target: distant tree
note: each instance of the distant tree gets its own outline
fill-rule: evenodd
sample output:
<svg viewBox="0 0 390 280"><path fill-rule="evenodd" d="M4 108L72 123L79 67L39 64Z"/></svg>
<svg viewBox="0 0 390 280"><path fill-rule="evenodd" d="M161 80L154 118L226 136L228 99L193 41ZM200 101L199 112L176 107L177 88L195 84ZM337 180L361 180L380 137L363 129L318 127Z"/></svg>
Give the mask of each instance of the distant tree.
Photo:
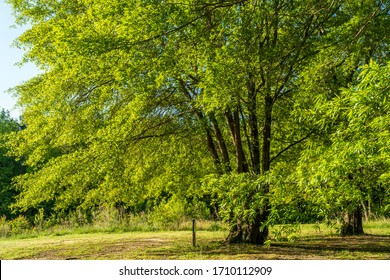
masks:
<svg viewBox="0 0 390 280"><path fill-rule="evenodd" d="M0 112L0 202L0 216L5 215L9 219L14 217L9 207L13 203L15 202L15 196L19 193L16 189L12 184L12 179L16 176L21 174L24 172L24 168L19 160L18 162L14 157L7 155L8 149L6 145L7 137L10 132L15 132L19 130L19 126L18 122L11 118L8 111L7 112L3 108Z"/></svg>

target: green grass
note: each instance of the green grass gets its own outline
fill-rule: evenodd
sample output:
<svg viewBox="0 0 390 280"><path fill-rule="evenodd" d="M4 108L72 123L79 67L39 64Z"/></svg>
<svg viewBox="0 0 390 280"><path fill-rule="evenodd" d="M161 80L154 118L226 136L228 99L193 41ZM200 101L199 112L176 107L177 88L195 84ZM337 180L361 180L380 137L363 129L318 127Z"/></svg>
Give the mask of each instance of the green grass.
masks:
<svg viewBox="0 0 390 280"><path fill-rule="evenodd" d="M388 219L381 219L379 220L373 221L364 224L364 230L366 234L379 235L390 235L390 220Z"/></svg>
<svg viewBox="0 0 390 280"><path fill-rule="evenodd" d="M22 239L39 237L40 236L59 236L73 234L105 233L114 233L137 232L175 231L188 231L192 229L192 221L185 220L173 226L171 225L163 227L154 226L146 223L140 223L137 221L129 225L127 224L118 224L112 225L109 223L103 223L101 224L97 223L78 226L67 225L65 224L57 225L44 229L39 229L35 228L27 229L15 233L9 230L0 231L0 238ZM195 222L197 230L212 231L228 230L228 226L222 222L205 220L199 220Z"/></svg>
<svg viewBox="0 0 390 280"><path fill-rule="evenodd" d="M39 233L34 236L22 235L0 239L0 259L390 259L390 220L381 220L365 224L366 235L353 237L339 237L334 229L330 229L323 225L304 225L297 231L288 233L295 238L290 238L294 242L288 242L286 238L280 238L272 241L270 246L258 246L245 244L237 245L222 244L227 234L227 230L213 231L201 229L197 231L197 246L192 248L192 235L190 230L173 231L139 232L92 232L91 229L75 233L58 230L56 231Z"/></svg>

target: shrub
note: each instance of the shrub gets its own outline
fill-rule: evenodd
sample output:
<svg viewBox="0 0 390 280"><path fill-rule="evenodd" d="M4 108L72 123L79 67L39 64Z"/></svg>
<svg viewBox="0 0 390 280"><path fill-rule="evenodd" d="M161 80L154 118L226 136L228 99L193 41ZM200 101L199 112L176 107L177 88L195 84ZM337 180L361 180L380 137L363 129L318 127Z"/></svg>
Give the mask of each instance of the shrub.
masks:
<svg viewBox="0 0 390 280"><path fill-rule="evenodd" d="M7 237L10 233L10 226L8 222L6 221L6 217L5 215L0 218L0 235L2 238Z"/></svg>
<svg viewBox="0 0 390 280"><path fill-rule="evenodd" d="M11 231L12 234L16 234L23 233L30 229L31 227L31 225L27 218L21 215L16 218L10 221L9 223Z"/></svg>
<svg viewBox="0 0 390 280"><path fill-rule="evenodd" d="M185 207L182 201L181 201L175 196L166 202L161 204L157 205L149 215L149 221L159 228L170 229L178 229L181 222L185 219L186 215Z"/></svg>

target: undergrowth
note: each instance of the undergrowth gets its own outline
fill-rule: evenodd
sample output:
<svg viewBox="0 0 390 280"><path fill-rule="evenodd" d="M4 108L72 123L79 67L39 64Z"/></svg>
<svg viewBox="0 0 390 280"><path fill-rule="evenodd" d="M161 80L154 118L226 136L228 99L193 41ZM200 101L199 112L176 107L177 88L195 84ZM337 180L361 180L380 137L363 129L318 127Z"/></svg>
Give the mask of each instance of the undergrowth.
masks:
<svg viewBox="0 0 390 280"><path fill-rule="evenodd" d="M165 219L160 215L142 213L138 215L128 214L123 214L112 209L104 209L98 212L94 212L88 220L83 213L76 212L66 218L59 221L44 217L43 213L39 212L35 217L33 223L23 216L20 216L10 221L4 216L0 218L0 237L21 239L47 235L60 236L70 234L107 233L140 232L169 231L192 231L192 218L184 216L173 219ZM293 241L298 238L305 235L334 235L338 233L335 227L324 224L317 223L308 225L293 224L279 225L271 227L270 238L275 241ZM390 219L381 218L364 223L364 229L366 234L381 235L390 235ZM228 225L220 221L216 221L199 218L196 221L196 229L200 231L229 231Z"/></svg>

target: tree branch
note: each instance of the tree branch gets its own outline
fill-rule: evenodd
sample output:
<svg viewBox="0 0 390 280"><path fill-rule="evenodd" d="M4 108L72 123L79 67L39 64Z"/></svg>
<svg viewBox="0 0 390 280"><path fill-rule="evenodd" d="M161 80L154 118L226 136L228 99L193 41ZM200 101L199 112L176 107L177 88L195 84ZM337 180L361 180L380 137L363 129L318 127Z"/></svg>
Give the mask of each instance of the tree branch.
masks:
<svg viewBox="0 0 390 280"><path fill-rule="evenodd" d="M215 10L219 9L220 8L225 8L233 6L237 4L241 4L249 0L241 0L239 1L235 1L231 2L227 1L223 1L218 3L212 3L208 4L206 3L202 4L202 5L201 9L205 10L207 7L211 7L211 8L205 11L205 12L198 16L176 27L156 35L143 40L139 40L132 43L125 45L134 46L153 41L164 36L167 36L171 34L181 30L210 14Z"/></svg>
<svg viewBox="0 0 390 280"><path fill-rule="evenodd" d="M294 142L290 144L279 152L273 157L271 158L270 163L281 155L286 151L293 147L294 146L302 142L311 136L314 132L313 131L311 132L307 135L301 139Z"/></svg>

